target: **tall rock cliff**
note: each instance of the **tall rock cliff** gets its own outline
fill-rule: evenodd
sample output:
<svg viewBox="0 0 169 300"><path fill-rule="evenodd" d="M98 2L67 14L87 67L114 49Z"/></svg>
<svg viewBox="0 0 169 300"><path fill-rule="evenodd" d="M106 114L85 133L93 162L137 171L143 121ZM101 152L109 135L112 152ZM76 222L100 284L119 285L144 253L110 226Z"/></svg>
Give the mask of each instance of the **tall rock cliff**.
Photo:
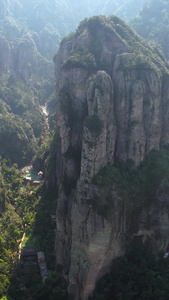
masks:
<svg viewBox="0 0 169 300"><path fill-rule="evenodd" d="M169 114L168 110L169 90L169 68L164 58L153 51L147 43L140 38L117 17L94 17L81 23L74 35L62 41L60 48L55 58L57 93L57 125L61 142L60 151L61 159L56 171L58 182L60 186L57 213L56 250L57 263L62 264L69 275L69 286L68 290L74 299L87 299L92 292L98 279L108 271L113 259L126 253L128 245L133 237L143 236L144 241L151 237L155 250L164 247L167 242L168 231L160 232L158 240L156 231L153 226L154 222L160 226L168 224L169 220L168 212L164 208L157 196L158 210L153 203L146 208L142 207L136 217L132 217L139 205L129 202L124 193L119 193L113 184L108 188L102 188L95 184L93 179L104 166L114 164L114 160L120 160L138 167L152 149L158 150L161 145L168 144L169 129L168 131ZM104 201L113 203L108 212L104 213Z"/></svg>

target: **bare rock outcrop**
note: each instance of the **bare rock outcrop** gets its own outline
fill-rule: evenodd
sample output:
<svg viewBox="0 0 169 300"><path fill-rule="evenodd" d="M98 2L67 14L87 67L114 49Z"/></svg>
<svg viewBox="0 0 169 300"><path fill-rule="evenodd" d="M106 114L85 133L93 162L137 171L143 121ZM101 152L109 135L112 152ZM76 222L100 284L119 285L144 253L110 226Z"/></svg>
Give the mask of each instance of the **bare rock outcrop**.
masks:
<svg viewBox="0 0 169 300"><path fill-rule="evenodd" d="M75 34L69 38L62 41L59 51L55 57L57 94L57 124L59 135L61 139L61 161L58 167L61 172L57 180L60 185L57 213L56 248L56 259L69 273L69 285L68 290L74 299L86 300L92 292L98 279L108 271L113 259L127 252L127 248L133 236L143 236L144 242L151 237L161 237L163 247L167 240L168 229L159 233L154 226L154 222L162 227L169 219L168 214L161 204L157 208L151 204L148 211L142 207L136 221L134 214L137 204L131 204L123 195L119 195L113 186L109 189L101 188L93 184L93 179L100 169L109 164L113 165L115 159L138 166L152 149L158 150L161 145L168 144L169 131L167 127L169 120L169 111L168 102L169 92L168 87L169 79L167 62L162 57L158 57L151 47L140 38L120 20L115 17L95 17L81 23ZM110 198L114 206L106 208L105 198L108 204ZM160 244L154 240L156 250ZM152 219L148 227L148 221Z"/></svg>
<svg viewBox="0 0 169 300"><path fill-rule="evenodd" d="M115 108L117 119L119 125L118 127L116 155L125 162L128 159L132 160L137 166L144 159L145 155L153 149L159 149L159 147L161 136L161 126L162 128L161 119L161 85L162 83L158 75L155 71L147 68L124 70L123 67L128 65L128 59L135 59L134 55L125 53L117 56L114 64L113 73L113 83L114 81L116 99Z"/></svg>

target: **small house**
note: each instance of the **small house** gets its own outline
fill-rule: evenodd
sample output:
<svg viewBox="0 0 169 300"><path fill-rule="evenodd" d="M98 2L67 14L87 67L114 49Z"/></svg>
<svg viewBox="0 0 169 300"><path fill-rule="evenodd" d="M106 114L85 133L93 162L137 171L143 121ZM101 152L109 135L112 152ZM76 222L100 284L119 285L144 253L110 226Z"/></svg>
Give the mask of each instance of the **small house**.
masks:
<svg viewBox="0 0 169 300"><path fill-rule="evenodd" d="M36 250L32 247L24 247L21 251L20 259L20 263L23 269L23 271L25 275L29 274L32 269L35 273L39 273L38 263L37 258L37 254Z"/></svg>
<svg viewBox="0 0 169 300"><path fill-rule="evenodd" d="M32 182L33 186L38 186L40 183L40 181L34 181Z"/></svg>
<svg viewBox="0 0 169 300"><path fill-rule="evenodd" d="M26 183L32 183L32 181L31 177L25 177L24 180Z"/></svg>
<svg viewBox="0 0 169 300"><path fill-rule="evenodd" d="M41 179L43 178L43 173L44 172L40 171L38 173L38 178Z"/></svg>
<svg viewBox="0 0 169 300"><path fill-rule="evenodd" d="M44 252L41 251L37 253L38 258L38 262L40 262L45 261L45 257Z"/></svg>
<svg viewBox="0 0 169 300"><path fill-rule="evenodd" d="M37 253L38 260L39 270L40 268L40 273L43 279L43 281L44 281L48 274L47 266L46 264L44 252L41 251Z"/></svg>

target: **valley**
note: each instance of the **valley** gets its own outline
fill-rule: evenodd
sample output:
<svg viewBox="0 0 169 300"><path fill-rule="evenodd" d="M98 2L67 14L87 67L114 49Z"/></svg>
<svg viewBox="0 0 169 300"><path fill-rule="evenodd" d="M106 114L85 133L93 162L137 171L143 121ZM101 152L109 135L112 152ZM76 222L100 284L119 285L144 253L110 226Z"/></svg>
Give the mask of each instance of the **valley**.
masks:
<svg viewBox="0 0 169 300"><path fill-rule="evenodd" d="M169 98L168 21L169 7L166 1L161 0L139 1L134 0L83 2L75 0L40 0L1 0L0 5L0 300L51 300L58 299L89 300L127 299L135 300L168 299L169 262L168 258L164 259L164 253L169 242L169 127Z"/></svg>

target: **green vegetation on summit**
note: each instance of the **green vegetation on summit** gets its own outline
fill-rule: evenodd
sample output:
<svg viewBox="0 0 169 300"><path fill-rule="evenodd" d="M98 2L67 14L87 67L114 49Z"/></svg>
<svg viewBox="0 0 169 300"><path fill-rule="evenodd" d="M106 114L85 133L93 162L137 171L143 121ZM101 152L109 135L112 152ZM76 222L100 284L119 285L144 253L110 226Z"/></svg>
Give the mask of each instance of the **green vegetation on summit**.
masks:
<svg viewBox="0 0 169 300"><path fill-rule="evenodd" d="M130 21L130 25L135 29L138 34L149 41L157 49L157 45L161 46L161 48L167 59L169 58L169 47L168 43L169 29L169 4L167 1L161 0L151 0L146 4L140 12L138 16L134 18Z"/></svg>
<svg viewBox="0 0 169 300"><path fill-rule="evenodd" d="M160 232L164 219L168 221L169 209L168 201L169 185L169 151L165 148L156 151L162 143L167 143L167 135L160 133L168 122L168 113L166 103L168 90L163 91L162 87L167 85L169 65L159 47L144 40L116 16L107 16L92 17L81 22L76 32L64 38L61 43L60 50L54 59L56 74L58 70L63 73L56 75L57 85L60 89L55 96L51 59L58 46L61 37L76 25L77 19L81 18L80 11L85 3L75 0L70 1L24 0L2 0L0 4L0 51L0 67L3 71L0 75L0 170L0 298L4 296L12 300L19 300L68 299L67 285L74 290L79 300L84 291L89 294L98 278L115 257L128 253L123 257L113 261L111 273L102 280L93 295L93 299L147 299L167 299L169 291L167 283L169 279L168 262L153 256L151 250L145 242L143 249L139 232L142 228L148 231L154 230L151 246L162 240L161 249L165 247L168 236ZM27 234L23 242L25 246L33 246L38 251L44 251L50 273L45 282L31 267L25 277L21 266L17 264L18 252L23 233ZM21 167L33 161L34 168L42 171L46 181L37 188L25 183L17 166ZM122 1L96 1L91 3L92 10L97 12L99 7L108 12L107 4L116 11L130 3L137 10L139 3L134 0ZM46 104L50 115L47 121L41 107ZM129 252L127 248L132 240L136 242ZM126 20L130 13L122 13ZM155 245L156 252L159 245ZM155 226L159 231L155 232Z"/></svg>
<svg viewBox="0 0 169 300"><path fill-rule="evenodd" d="M80 67L88 70L93 72L96 70L104 70L110 73L111 71L110 61L109 63L105 61L101 58L103 51L103 42L100 37L100 32L102 32L104 36L104 41L108 43L112 36L117 36L128 50L128 52L134 54L135 56L128 57L127 63L124 64L120 67L128 69L137 68L141 67L146 69L147 68L154 69L154 71L160 75L164 72L168 74L168 64L162 52L156 47L152 46L138 35L136 33L133 29L126 25L124 21L115 16L97 16L85 20L81 22L77 30L75 35L68 36L67 38L63 39L62 44L68 41L72 41L76 36L83 32L86 27L91 35L92 39L89 49L81 50L83 49L78 49L71 54L68 58L63 64L63 68ZM114 58L112 52L112 61Z"/></svg>
<svg viewBox="0 0 169 300"><path fill-rule="evenodd" d="M85 50L81 51L80 51L73 53L63 65L64 70L65 69L68 69L74 67L79 68L77 67L87 69L88 71L92 70L92 71L94 70L96 66L95 61L93 56L89 51Z"/></svg>
<svg viewBox="0 0 169 300"><path fill-rule="evenodd" d="M169 219L168 193L169 189L169 174L168 170L169 158L169 150L160 147L168 144L168 125L169 119L168 100L168 93L169 65L162 52L144 40L132 29L116 16L100 16L87 19L81 22L76 32L63 39L58 52L54 59L56 72L57 96L57 114L58 118L56 125L61 141L60 154L61 158L55 172L59 185L59 190L56 222L59 229L56 234L57 246L57 261L62 263L64 268L69 269L69 290L73 299L87 299L92 293L98 278L107 271L115 257L127 254L131 241L138 237L150 253L157 255L159 250L164 250L168 242L169 229L168 225ZM113 293L115 299L125 299L124 286L128 299L148 299L153 288L157 285L157 290L152 292L153 297L168 294L167 281L163 280L161 290L156 281L161 272L159 265L155 274L146 261L145 269L152 280L146 290L141 293L142 279L142 268L136 283L133 279L139 272L139 266L132 265L132 257L127 264L127 277L130 283L126 288L122 277L116 294L113 290L113 284L110 279L110 292L106 295L107 285L101 287L104 292L99 290L95 299L111 299ZM96 65L89 70L88 63L89 56ZM133 276L131 268L136 271ZM118 286L118 279L114 283ZM115 278L119 278L115 272Z"/></svg>

